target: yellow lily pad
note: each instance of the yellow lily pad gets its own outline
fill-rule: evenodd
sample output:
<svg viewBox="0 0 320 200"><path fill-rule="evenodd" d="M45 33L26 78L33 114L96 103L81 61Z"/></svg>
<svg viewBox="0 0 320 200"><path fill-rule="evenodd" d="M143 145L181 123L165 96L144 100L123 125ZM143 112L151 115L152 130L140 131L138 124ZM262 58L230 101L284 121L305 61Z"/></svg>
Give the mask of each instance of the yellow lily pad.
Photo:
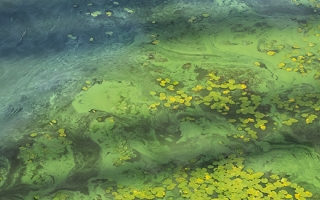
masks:
<svg viewBox="0 0 320 200"><path fill-rule="evenodd" d="M159 100L165 100L166 98L166 96L161 96L160 95Z"/></svg>
<svg viewBox="0 0 320 200"><path fill-rule="evenodd" d="M270 56L276 55L275 54L275 52L273 51L269 51L266 53Z"/></svg>
<svg viewBox="0 0 320 200"><path fill-rule="evenodd" d="M167 86L168 89L172 91L174 90L174 85L171 85Z"/></svg>
<svg viewBox="0 0 320 200"><path fill-rule="evenodd" d="M262 64L259 62L254 62L255 67L256 66L260 66Z"/></svg>
<svg viewBox="0 0 320 200"><path fill-rule="evenodd" d="M177 90L176 93L179 94L184 94L184 91L180 90Z"/></svg>
<svg viewBox="0 0 320 200"><path fill-rule="evenodd" d="M91 16L96 17L102 14L101 13L100 11L94 11L96 12L92 12L91 15Z"/></svg>
<svg viewBox="0 0 320 200"><path fill-rule="evenodd" d="M171 105L171 104L167 102L165 103L164 104L165 107L170 107Z"/></svg>
<svg viewBox="0 0 320 200"><path fill-rule="evenodd" d="M314 119L318 118L318 116L313 114L312 114L308 116L305 121L306 121L307 124L313 123Z"/></svg>
<svg viewBox="0 0 320 200"><path fill-rule="evenodd" d="M280 62L278 65L279 68L283 68L286 64L284 62Z"/></svg>
<svg viewBox="0 0 320 200"><path fill-rule="evenodd" d="M36 137L37 135L37 133L32 133L31 132L30 137Z"/></svg>
<svg viewBox="0 0 320 200"><path fill-rule="evenodd" d="M153 96L157 94L156 92L152 91L150 91L149 94Z"/></svg>
<svg viewBox="0 0 320 200"><path fill-rule="evenodd" d="M171 84L176 85L180 84L179 83L178 81L175 81Z"/></svg>
<svg viewBox="0 0 320 200"><path fill-rule="evenodd" d="M165 185L168 185L172 183L172 180L169 178L166 179L161 182Z"/></svg>

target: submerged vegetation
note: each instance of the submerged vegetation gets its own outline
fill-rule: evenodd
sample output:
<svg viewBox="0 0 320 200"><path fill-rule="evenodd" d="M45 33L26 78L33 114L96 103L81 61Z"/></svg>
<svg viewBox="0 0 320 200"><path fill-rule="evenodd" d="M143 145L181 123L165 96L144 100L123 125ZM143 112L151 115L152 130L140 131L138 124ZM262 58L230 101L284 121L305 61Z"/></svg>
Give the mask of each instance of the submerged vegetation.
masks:
<svg viewBox="0 0 320 200"><path fill-rule="evenodd" d="M39 121L29 125L23 136L15 141L16 148L9 148L10 158L0 158L0 197L17 192L17 197L27 199L52 199L57 200L80 199L178 199L204 200L209 199L293 199L302 200L319 196L319 177L314 175L319 171L318 133L320 105L320 71L318 66L320 62L319 40L320 34L319 15L266 17L247 5L236 1L224 1L221 5L204 2L204 12L192 13L192 5L186 4L183 10L168 3L159 8L151 7L147 12L132 3L122 7L121 2L111 1L109 6L113 9L102 9L94 3L74 4L72 8L78 11L83 17L104 27L103 21L111 20L113 24L135 17L141 17L146 28L134 38L131 45L123 48L118 55L111 50L106 51L111 55L105 62L105 54L101 54L90 73L77 88L78 94L71 102L52 102L69 94L61 92L53 95L43 114L39 113ZM123 30L108 30L104 34L110 43L119 43L120 37L126 38L126 31L138 25L131 24ZM293 7L304 5L314 13L319 12L320 4L316 1L294 0L288 3ZM83 42L81 34L71 33L66 36L69 43ZM93 45L99 42L100 35L87 37L86 41Z"/></svg>
<svg viewBox="0 0 320 200"><path fill-rule="evenodd" d="M173 168L168 177L164 176L161 180L156 180L149 184L142 186L130 186L118 185L106 188L106 193L112 195L116 199L161 199L165 197L168 199L175 199L179 196L186 199L193 199L197 200L210 199L266 199L298 199L302 200L312 196L311 192L296 184L291 182L286 178L271 173L255 172L251 169L244 169L244 158L232 154L225 158L220 155L220 159L205 167L201 167L190 168L185 166Z"/></svg>

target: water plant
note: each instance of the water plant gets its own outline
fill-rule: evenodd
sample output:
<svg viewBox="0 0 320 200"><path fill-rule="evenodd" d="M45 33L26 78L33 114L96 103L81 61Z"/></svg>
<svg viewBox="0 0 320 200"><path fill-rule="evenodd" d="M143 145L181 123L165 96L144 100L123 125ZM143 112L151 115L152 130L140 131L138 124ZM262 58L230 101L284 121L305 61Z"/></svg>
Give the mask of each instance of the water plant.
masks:
<svg viewBox="0 0 320 200"><path fill-rule="evenodd" d="M235 154L232 154L227 157L221 156L215 161L205 167L197 167L191 168L187 166L173 169L174 173L163 178L161 182L157 180L151 180L149 184L138 187L128 186L108 187L105 192L117 199L163 199L170 195L173 199L181 197L188 199L216 199L214 200L226 199L306 199L314 196L311 192L304 189L296 183L292 183L288 178L282 177L276 174L268 174L264 172L256 172L249 168L245 168L244 163L244 158L240 157Z"/></svg>

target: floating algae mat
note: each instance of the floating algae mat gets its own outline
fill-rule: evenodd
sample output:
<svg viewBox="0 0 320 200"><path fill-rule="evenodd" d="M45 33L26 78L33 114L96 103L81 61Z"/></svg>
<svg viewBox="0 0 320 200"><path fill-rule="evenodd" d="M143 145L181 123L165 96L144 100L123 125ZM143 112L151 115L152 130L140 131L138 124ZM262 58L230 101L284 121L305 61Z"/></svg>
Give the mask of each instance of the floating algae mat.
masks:
<svg viewBox="0 0 320 200"><path fill-rule="evenodd" d="M214 199L320 199L320 193L320 116L320 48L320 0L267 1L223 0L209 1L173 1L132 2L120 1L101 2L89 1L70 4L66 12L73 17L67 27L61 19L51 26L49 21L41 29L47 29L51 36L29 29L18 36L15 48L5 45L1 59L9 68L0 66L1 100L6 107L1 119L2 131L0 166L0 199L8 200L23 199L47 200L160 199L172 200L183 199L199 200ZM39 42L33 57L28 49L37 39L61 41L61 46L53 53ZM55 26L62 28L63 38L53 36L50 30L58 31ZM13 10L18 9L18 3L8 3L1 6ZM5 26L15 26L17 19L13 16ZM44 9L52 9L57 2L51 2ZM17 82L9 82L19 75ZM9 55L24 57L20 59L13 58ZM56 48L57 42L49 47ZM31 14L38 13L35 8Z"/></svg>

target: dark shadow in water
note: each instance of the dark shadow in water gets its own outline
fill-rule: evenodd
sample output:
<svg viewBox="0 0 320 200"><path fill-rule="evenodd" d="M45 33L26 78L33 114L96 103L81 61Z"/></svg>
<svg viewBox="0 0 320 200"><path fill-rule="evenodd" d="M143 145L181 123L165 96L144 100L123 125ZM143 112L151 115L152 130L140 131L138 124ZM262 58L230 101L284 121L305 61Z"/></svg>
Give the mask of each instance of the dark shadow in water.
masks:
<svg viewBox="0 0 320 200"><path fill-rule="evenodd" d="M97 186L106 188L106 187L111 185L116 186L118 180L112 180L105 177L97 177L100 179L91 179L103 174L113 174L120 173L116 168L114 172L111 169L105 168L101 165L100 158L101 147L90 138L80 135L70 134L70 138L73 142L70 147L74 153L73 157L75 160L75 166L59 185L55 184L54 176L51 183L42 187L25 184L21 183L20 178L24 176L25 168L22 160L17 159L19 152L18 146L25 146L26 142L32 144L34 141L28 136L14 143L8 144L0 150L1 155L6 157L11 162L10 170L8 174L6 184L1 188L0 193L1 199L10 200L22 199L31 191L39 191L39 194L44 195L41 191L48 190L52 186L50 193L46 194L48 196L60 190L78 191L85 195L89 194L88 182L95 184ZM145 134L149 133L150 129L148 125L151 122L144 120L140 120L139 124L136 124L136 130L133 124L130 129L124 129L124 133L116 132L112 134L121 134L127 141L132 139L144 141L153 138L148 138ZM159 165L156 167L135 169L122 172L129 176L133 176L137 173L143 173L156 175L165 169L174 168L178 166L183 166L187 163L182 163L178 160L172 160L168 163ZM293 144L298 145L302 145L311 147L314 145L304 140L299 140L299 137L293 137L285 132L281 134L285 136L285 141L263 141L269 143L270 145L285 146ZM185 167L191 168L196 167L205 167L216 158L210 154L204 153L195 158L198 161L194 164L189 164ZM259 146L248 143L243 143L244 155L251 154L258 155L263 153ZM76 130L79 132L86 132L85 123L81 123L83 127ZM236 142L234 146L230 146L230 148L239 149L240 143ZM156 127L168 127L168 124L155 124ZM158 135L166 134L166 128L157 133ZM137 130L142 130L140 135L132 135L132 133L137 132L141 132ZM83 120L91 121L86 116L82 119ZM129 162L139 162L139 159L132 159L134 160ZM0 167L3 167L4 162L0 161ZM318 140L319 136L313 139ZM183 146L181 146L181 151L183 151Z"/></svg>
<svg viewBox="0 0 320 200"><path fill-rule="evenodd" d="M107 3L104 1L95 1L92 6L87 6L88 2L83 0L75 3L60 0L58 1L28 1L16 3L0 3L0 58L5 57L16 58L33 55L38 56L45 54L53 54L69 48L78 48L82 46L85 48L91 48L96 45L100 46L106 43L119 43L126 45L132 42L137 31L146 31L152 29L150 25L145 24L146 20L142 19L150 13L150 8L163 5L177 2L179 1L170 1L164 2L159 0L155 1L127 2L122 2L121 5L115 6L111 1ZM281 14L292 14L293 16L297 14L312 14L314 9L302 6L294 6L284 2L274 4L266 1L242 1L248 4L258 14L268 15ZM165 19L159 19L158 27L164 31L175 16L173 12L168 18L170 22ZM122 9L129 7L140 11L134 15L129 15ZM98 10L101 11L101 15L95 18L85 13L93 12ZM77 39L68 43L68 34L76 35ZM105 32L110 30L114 31L112 39L107 37ZM104 12L107 11L113 11L115 16L107 17ZM191 0L185 3L197 5L197 1ZM88 42L92 36L96 42ZM229 14L238 14L236 10ZM255 18L256 16L247 16Z"/></svg>

